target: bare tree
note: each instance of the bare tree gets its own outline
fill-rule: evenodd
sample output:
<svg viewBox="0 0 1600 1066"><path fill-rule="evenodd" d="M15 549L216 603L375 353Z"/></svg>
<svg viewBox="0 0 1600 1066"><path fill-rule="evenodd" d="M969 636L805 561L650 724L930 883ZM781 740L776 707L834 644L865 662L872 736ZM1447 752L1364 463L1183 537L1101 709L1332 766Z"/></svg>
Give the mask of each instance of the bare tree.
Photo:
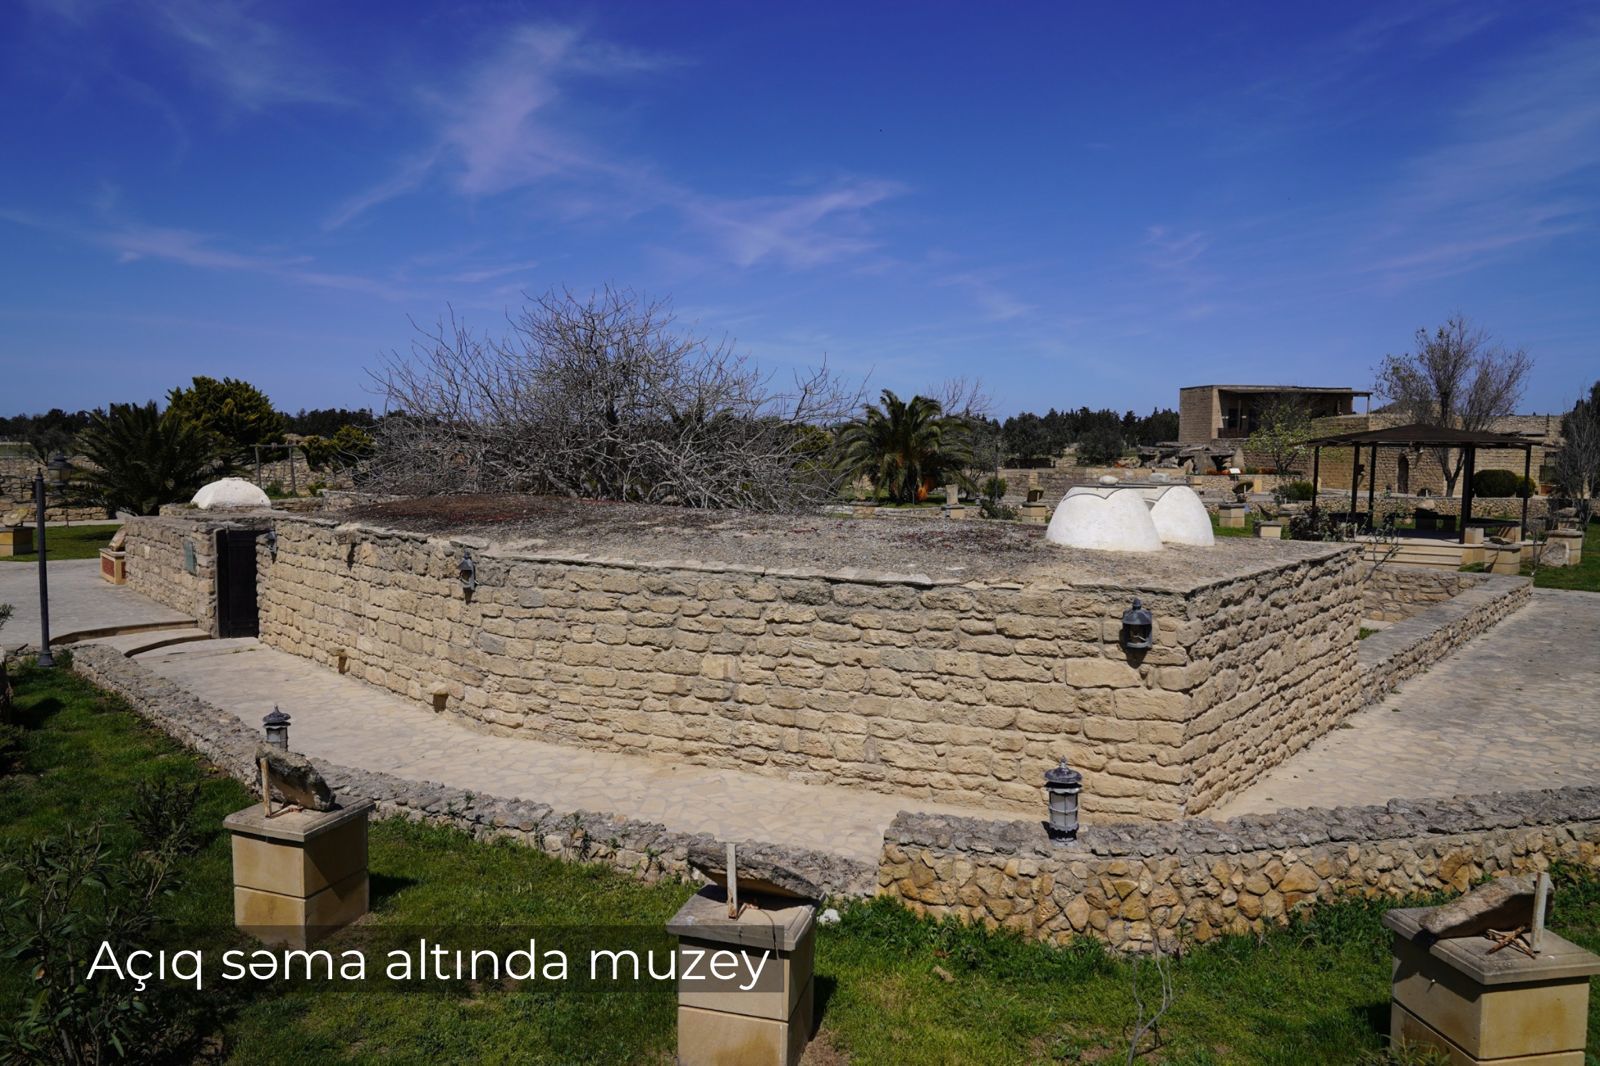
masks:
<svg viewBox="0 0 1600 1066"><path fill-rule="evenodd" d="M1494 342L1488 333L1471 325L1459 312L1430 335L1424 328L1416 332L1416 352L1398 356L1386 355L1376 374L1375 391L1390 401L1406 421L1469 431L1488 431L1495 419L1512 414L1523 393L1533 361L1523 349L1508 350ZM1463 454L1455 448L1438 447L1430 449L1442 470L1448 495L1453 495L1462 469Z"/></svg>
<svg viewBox="0 0 1600 1066"><path fill-rule="evenodd" d="M1593 384L1587 397L1578 399L1571 411L1564 416L1561 425L1562 443L1555 457L1555 473L1560 492L1576 506L1583 528L1592 512L1594 498L1600 494L1600 380Z"/></svg>
<svg viewBox="0 0 1600 1066"><path fill-rule="evenodd" d="M610 287L582 299L565 290L537 297L513 318L506 337L477 334L451 315L431 330L422 330L408 357L393 353L372 376L394 412L377 426L368 486L396 493L530 492L718 508L792 509L833 495L839 476L828 462L828 426L843 420L858 401L825 367L795 375L791 388L780 390L726 339L715 343L675 331L669 304Z"/></svg>

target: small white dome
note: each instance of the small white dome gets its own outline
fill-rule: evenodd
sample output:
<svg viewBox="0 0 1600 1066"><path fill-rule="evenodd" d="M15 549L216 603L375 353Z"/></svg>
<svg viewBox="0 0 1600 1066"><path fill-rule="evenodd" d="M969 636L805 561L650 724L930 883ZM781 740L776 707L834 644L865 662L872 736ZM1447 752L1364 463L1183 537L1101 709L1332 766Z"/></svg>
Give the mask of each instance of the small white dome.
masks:
<svg viewBox="0 0 1600 1066"><path fill-rule="evenodd" d="M1105 475L1101 475L1098 480L1101 485L1116 485L1119 480L1118 476L1107 474Z"/></svg>
<svg viewBox="0 0 1600 1066"><path fill-rule="evenodd" d="M1161 539L1164 543L1200 546L1212 546L1215 542L1213 528L1203 502L1194 490L1186 486L1173 486L1163 490L1151 505L1151 517Z"/></svg>
<svg viewBox="0 0 1600 1066"><path fill-rule="evenodd" d="M1162 542L1146 504L1139 493L1125 490L1080 490L1074 489L1058 505L1047 528L1045 540L1071 547L1097 550L1129 552L1152 552L1162 550Z"/></svg>
<svg viewBox="0 0 1600 1066"><path fill-rule="evenodd" d="M193 496L192 503L202 510L221 509L270 508L270 501L265 492L249 481L241 478L229 477L205 485Z"/></svg>

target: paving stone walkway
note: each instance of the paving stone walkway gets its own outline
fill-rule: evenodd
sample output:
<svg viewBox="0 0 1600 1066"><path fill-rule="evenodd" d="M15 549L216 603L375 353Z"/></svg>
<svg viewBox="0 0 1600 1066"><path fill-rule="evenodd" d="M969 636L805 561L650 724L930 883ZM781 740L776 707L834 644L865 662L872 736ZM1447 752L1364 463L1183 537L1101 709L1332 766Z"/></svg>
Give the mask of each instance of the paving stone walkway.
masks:
<svg viewBox="0 0 1600 1066"><path fill-rule="evenodd" d="M1464 646L1378 704L1361 711L1241 793L1206 813L1215 819L1300 806L1326 807L1383 802L1387 800L1592 784L1600 779L1600 594L1536 589L1530 604Z"/></svg>
<svg viewBox="0 0 1600 1066"><path fill-rule="evenodd" d="M193 619L144 597L125 586L113 586L101 578L98 559L51 561L48 565L52 646L87 631L130 626L193 623ZM14 647L25 644L36 644L39 638L39 606L37 564L28 562L0 562L0 602L13 604L14 616L0 632L0 647Z"/></svg>
<svg viewBox="0 0 1600 1066"><path fill-rule="evenodd" d="M292 716L291 745L297 751L337 763L509 798L527 798L561 809L584 809L658 822L676 831L713 833L720 838L790 844L877 864L885 830L898 811L906 809L1004 819L1005 812L941 805L860 789L802 784L767 776L644 756L585 750L483 731L430 708L247 638L182 644L136 655L134 660L203 699L233 712L254 729L275 704Z"/></svg>

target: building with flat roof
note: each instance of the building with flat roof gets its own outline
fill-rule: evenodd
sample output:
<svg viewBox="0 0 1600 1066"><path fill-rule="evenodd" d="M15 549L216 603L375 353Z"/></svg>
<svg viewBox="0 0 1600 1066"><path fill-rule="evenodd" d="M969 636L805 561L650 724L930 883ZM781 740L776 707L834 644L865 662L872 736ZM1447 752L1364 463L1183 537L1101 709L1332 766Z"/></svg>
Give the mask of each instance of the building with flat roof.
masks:
<svg viewBox="0 0 1600 1066"><path fill-rule="evenodd" d="M1246 438L1259 427L1261 413L1280 400L1291 399L1300 404L1311 418L1354 415L1357 397L1370 400L1371 392L1349 388L1281 385L1200 385L1181 388L1179 407L1179 443L1187 445L1205 444L1218 440Z"/></svg>

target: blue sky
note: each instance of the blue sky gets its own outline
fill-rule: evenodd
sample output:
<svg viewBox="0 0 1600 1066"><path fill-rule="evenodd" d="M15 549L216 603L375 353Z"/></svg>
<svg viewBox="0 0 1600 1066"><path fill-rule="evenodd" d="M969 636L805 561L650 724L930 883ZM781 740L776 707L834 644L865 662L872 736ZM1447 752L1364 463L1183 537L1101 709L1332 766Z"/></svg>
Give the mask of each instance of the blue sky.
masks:
<svg viewBox="0 0 1600 1066"><path fill-rule="evenodd" d="M6 5L0 23L0 413L150 398L198 373L246 377L286 408L373 404L364 370L451 306L471 323L497 328L526 292L615 284L674 299L681 321L725 335L773 370L819 362L905 393L957 376L981 377L1002 415L1026 408L1175 405L1178 386L1213 381L1369 385L1376 362L1458 309L1538 362L1523 410L1564 410L1600 369L1600 10L1592 4L548 4L40 0Z"/></svg>

